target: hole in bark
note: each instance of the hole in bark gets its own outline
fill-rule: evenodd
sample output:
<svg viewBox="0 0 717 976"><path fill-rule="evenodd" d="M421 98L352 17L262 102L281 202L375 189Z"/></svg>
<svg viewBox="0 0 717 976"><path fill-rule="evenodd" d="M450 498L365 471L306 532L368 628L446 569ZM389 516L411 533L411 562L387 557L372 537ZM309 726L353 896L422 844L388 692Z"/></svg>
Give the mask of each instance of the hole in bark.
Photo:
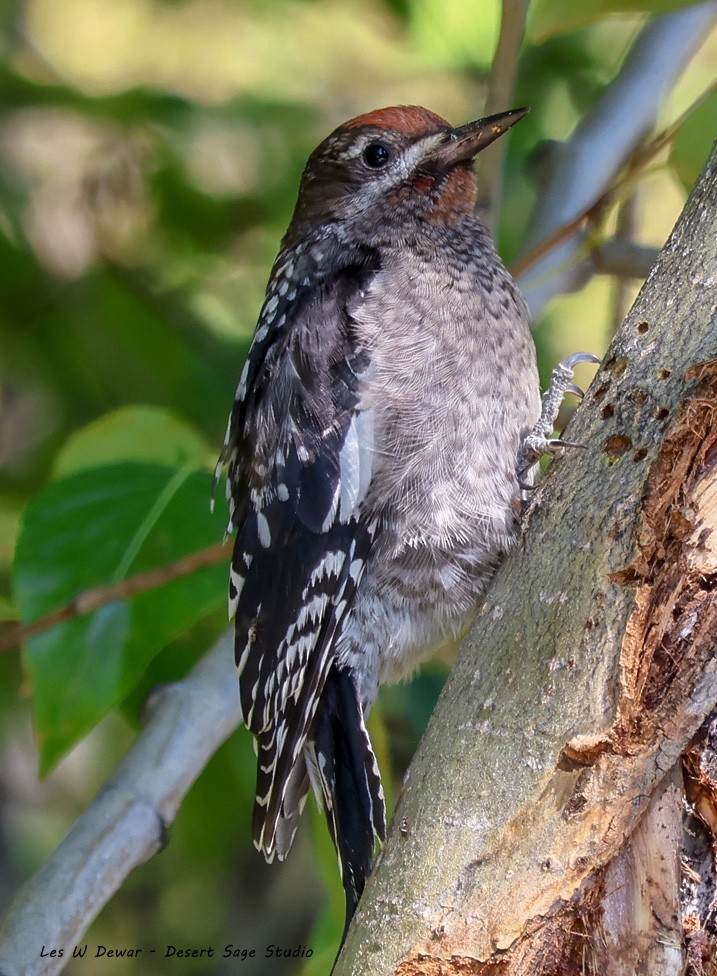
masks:
<svg viewBox="0 0 717 976"><path fill-rule="evenodd" d="M671 375L672 371L667 368L661 368L658 372L658 377L664 380L668 379Z"/></svg>
<svg viewBox="0 0 717 976"><path fill-rule="evenodd" d="M595 390L592 394L595 402L600 402L604 397L609 390L609 384L606 384Z"/></svg>
<svg viewBox="0 0 717 976"><path fill-rule="evenodd" d="M668 417L670 412L668 408L664 407L661 407L656 410L654 415L656 419L660 420L664 420Z"/></svg>
<svg viewBox="0 0 717 976"><path fill-rule="evenodd" d="M646 457L648 453L647 449L642 448L635 451L633 455L633 460L637 462L642 460Z"/></svg>
<svg viewBox="0 0 717 976"><path fill-rule="evenodd" d="M605 369L617 377L621 376L625 371L627 367L627 360L623 357L612 356L605 362Z"/></svg>
<svg viewBox="0 0 717 976"><path fill-rule="evenodd" d="M646 333L649 329L649 325L646 321L641 321L637 327L637 331L642 334Z"/></svg>
<svg viewBox="0 0 717 976"><path fill-rule="evenodd" d="M563 811L563 819L568 820L581 811L587 805L587 799L585 795L578 792L572 796L566 805ZM580 767L567 757L561 757L560 762L564 762L568 768L574 770Z"/></svg>
<svg viewBox="0 0 717 976"><path fill-rule="evenodd" d="M614 435L606 441L604 449L605 453L615 456L620 456L626 453L632 446L630 438L624 435Z"/></svg>
<svg viewBox="0 0 717 976"><path fill-rule="evenodd" d="M603 420L607 420L613 417L615 412L614 408L612 404L607 404L602 410L601 415Z"/></svg>

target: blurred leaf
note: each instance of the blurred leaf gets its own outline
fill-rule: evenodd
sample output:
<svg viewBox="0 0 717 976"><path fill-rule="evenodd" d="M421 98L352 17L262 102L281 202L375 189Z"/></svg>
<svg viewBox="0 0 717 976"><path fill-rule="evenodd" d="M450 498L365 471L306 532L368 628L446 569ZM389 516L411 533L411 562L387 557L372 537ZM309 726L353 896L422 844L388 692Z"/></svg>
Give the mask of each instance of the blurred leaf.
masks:
<svg viewBox="0 0 717 976"><path fill-rule="evenodd" d="M193 247L208 251L220 250L227 247L233 236L263 222L267 218L263 205L249 198L228 200L216 199L200 190L187 181L179 164L167 165L155 175L153 182L155 201L159 209L159 216L165 233L177 235L178 231L188 237ZM177 248L180 243L176 236L170 242L173 248Z"/></svg>
<svg viewBox="0 0 717 976"><path fill-rule="evenodd" d="M387 10L397 18L401 22L406 24L411 21L415 11L415 4L410 0L383 0L383 3Z"/></svg>
<svg viewBox="0 0 717 976"><path fill-rule="evenodd" d="M643 12L657 15L695 5L693 0L577 0L534 0L530 10L529 33L531 40L535 43L541 43L553 35L571 33L592 25L608 14L626 14Z"/></svg>
<svg viewBox="0 0 717 976"><path fill-rule="evenodd" d="M123 461L145 461L177 466L191 464L198 468L206 466L211 457L211 449L196 431L169 411L156 407L139 405L120 408L87 425L68 439L56 457L53 474L58 477L80 470Z"/></svg>
<svg viewBox="0 0 717 976"><path fill-rule="evenodd" d="M0 622L5 622L17 620L17 610L14 603L9 599L3 596L0 596Z"/></svg>
<svg viewBox="0 0 717 976"><path fill-rule="evenodd" d="M382 703L377 701L373 706L367 721L367 727L382 777L388 820L392 816L395 800L393 785L393 775L389 736L384 717Z"/></svg>
<svg viewBox="0 0 717 976"><path fill-rule="evenodd" d="M316 922L309 938L309 942L314 955L306 961L301 970L301 976L324 976L331 972L333 964L336 958L343 930L343 916L338 911L333 901L327 901Z"/></svg>
<svg viewBox="0 0 717 976"><path fill-rule="evenodd" d="M258 856L251 843L251 812L253 808L256 761L251 735L237 734L230 737L213 756L183 801L181 814L173 828L173 843L180 834L187 853L185 858L209 875L219 870L242 849L253 859ZM207 821L212 823L212 830L206 830Z"/></svg>
<svg viewBox="0 0 717 976"><path fill-rule="evenodd" d="M670 157L670 163L688 193L703 168L717 130L717 95L708 99L693 112L683 123L674 141Z"/></svg>
<svg viewBox="0 0 717 976"><path fill-rule="evenodd" d="M79 420L127 403L161 404L196 425L201 431L222 432L244 352L208 336L200 321L188 310L186 294L160 292L150 275L113 269L101 269L62 289L54 302L35 316L30 348L51 383L64 397Z"/></svg>
<svg viewBox="0 0 717 976"><path fill-rule="evenodd" d="M380 712L386 737L391 749L392 769L399 785L432 714L446 678L447 669L435 660L429 663L409 682L383 686L379 693Z"/></svg>
<svg viewBox="0 0 717 976"><path fill-rule="evenodd" d="M84 117L104 119L110 118L125 123L143 123L150 119L167 124L173 124L182 119L191 108L192 102L175 93L168 93L153 89L137 87L120 94L105 97L87 96L71 85L35 81L13 68L10 60L0 61L0 105L3 110L22 109L28 106L43 106L67 108L80 112Z"/></svg>
<svg viewBox="0 0 717 976"><path fill-rule="evenodd" d="M345 921L345 898L339 869L337 867L337 854L330 837L324 812L318 809L313 797L308 801L304 816L308 813L314 850L316 858L327 893L325 905L318 918L310 938L311 946L314 950L314 955L301 970L302 976L321 976L330 971L340 943Z"/></svg>
<svg viewBox="0 0 717 976"><path fill-rule="evenodd" d="M84 470L53 482L39 494L26 511L15 557L16 596L22 620L30 621L67 604L78 592L166 564L216 542L221 530L207 511L211 477L207 473L156 465L126 463ZM29 640L25 659L32 689L35 723L40 743L42 772L47 772L82 736L131 691L156 653L190 625L224 603L226 570L221 564L171 582L159 588L106 606L87 616L71 619Z"/></svg>

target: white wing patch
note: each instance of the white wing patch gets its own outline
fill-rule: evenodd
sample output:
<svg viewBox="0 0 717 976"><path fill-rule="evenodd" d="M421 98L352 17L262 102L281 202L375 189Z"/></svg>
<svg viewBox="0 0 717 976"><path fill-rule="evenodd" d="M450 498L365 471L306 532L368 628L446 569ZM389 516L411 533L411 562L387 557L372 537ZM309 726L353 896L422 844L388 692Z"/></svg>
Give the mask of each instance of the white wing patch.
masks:
<svg viewBox="0 0 717 976"><path fill-rule="evenodd" d="M269 524L267 518L260 510L256 515L258 539L263 548L268 549L271 545L271 534Z"/></svg>
<svg viewBox="0 0 717 976"><path fill-rule="evenodd" d="M236 612L242 588L246 578L240 574L231 565L230 570L230 579L228 609L229 619L233 618Z"/></svg>
<svg viewBox="0 0 717 976"><path fill-rule="evenodd" d="M357 411L353 416L339 455L340 475L340 498L339 517L341 522L345 522L355 515L358 507L365 496L371 479L374 444L374 418L372 410Z"/></svg>

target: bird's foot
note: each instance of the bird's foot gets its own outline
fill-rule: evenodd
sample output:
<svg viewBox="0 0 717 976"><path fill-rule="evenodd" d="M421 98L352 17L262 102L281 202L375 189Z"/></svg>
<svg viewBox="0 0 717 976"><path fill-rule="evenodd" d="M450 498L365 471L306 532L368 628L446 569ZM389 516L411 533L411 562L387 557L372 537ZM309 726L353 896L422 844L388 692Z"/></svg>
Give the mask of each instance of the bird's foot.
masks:
<svg viewBox="0 0 717 976"><path fill-rule="evenodd" d="M523 477L542 456L561 457L565 448L580 448L585 446L553 436L556 420L565 395L571 393L582 399L585 395L583 390L572 381L575 365L584 362L598 364L602 361L592 353L575 353L559 363L553 370L549 386L542 397L542 404L540 417L531 431L522 441L517 466L519 481L523 487L532 487L523 484Z"/></svg>

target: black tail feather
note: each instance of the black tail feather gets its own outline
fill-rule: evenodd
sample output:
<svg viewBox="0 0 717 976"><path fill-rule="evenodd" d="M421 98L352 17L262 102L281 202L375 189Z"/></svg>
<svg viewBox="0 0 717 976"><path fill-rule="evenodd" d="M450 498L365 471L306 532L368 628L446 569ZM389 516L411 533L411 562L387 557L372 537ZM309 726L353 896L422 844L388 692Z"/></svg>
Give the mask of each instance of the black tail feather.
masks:
<svg viewBox="0 0 717 976"><path fill-rule="evenodd" d="M334 664L328 675L314 721L313 738L318 775L325 804L329 827L337 851L346 901L346 919L342 944L373 864L375 840L383 841L385 837L385 805L380 777L353 679L349 671Z"/></svg>

